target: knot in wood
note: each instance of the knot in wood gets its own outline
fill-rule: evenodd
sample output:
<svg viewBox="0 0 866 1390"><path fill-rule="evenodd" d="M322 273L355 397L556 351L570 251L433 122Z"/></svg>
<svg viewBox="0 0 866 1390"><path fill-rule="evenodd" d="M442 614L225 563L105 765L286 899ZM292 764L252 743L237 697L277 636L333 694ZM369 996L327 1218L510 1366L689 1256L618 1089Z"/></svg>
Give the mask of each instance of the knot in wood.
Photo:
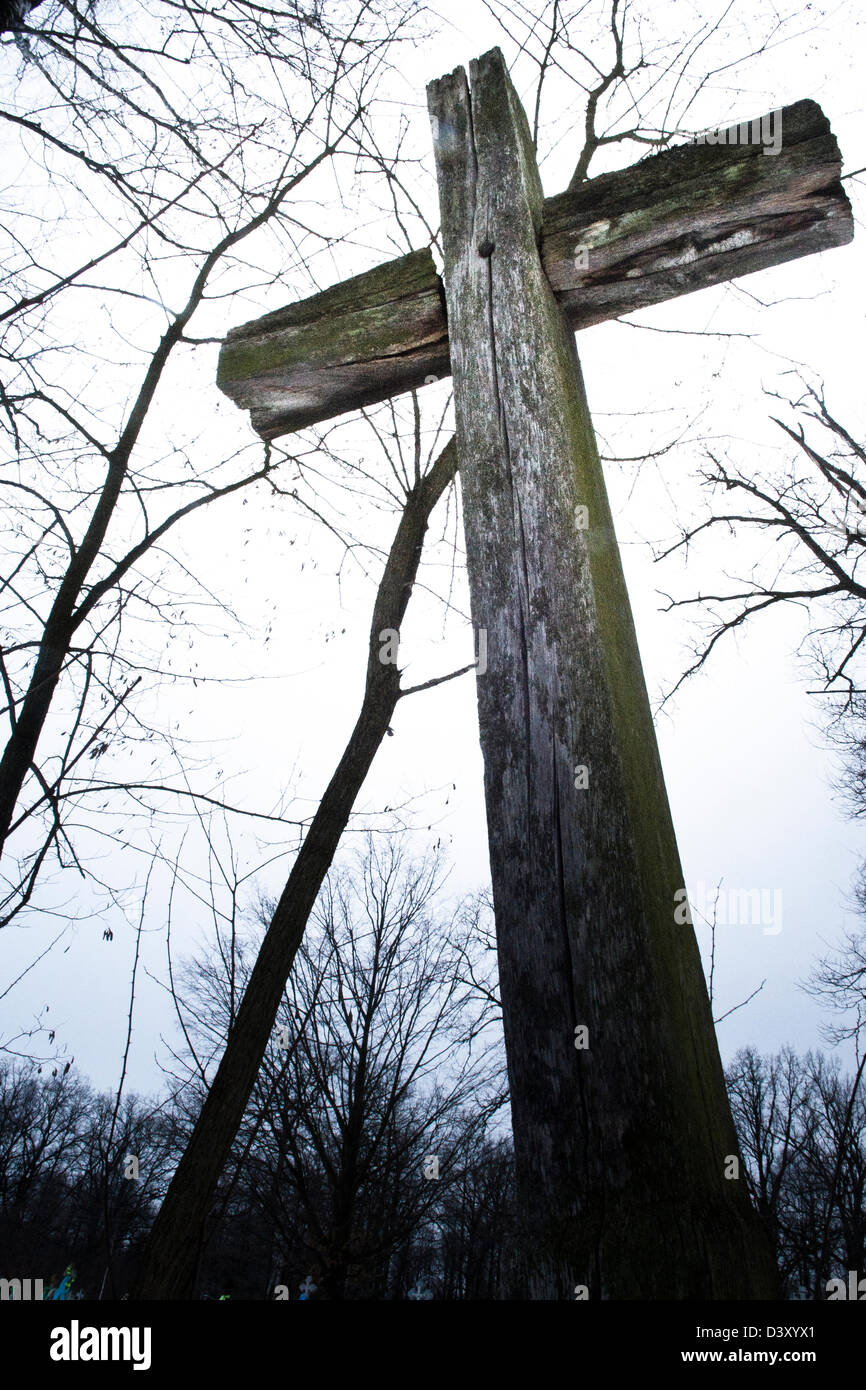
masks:
<svg viewBox="0 0 866 1390"><path fill-rule="evenodd" d="M485 238L478 243L477 249L479 256L486 258L490 257L495 248L495 243L488 238Z"/></svg>

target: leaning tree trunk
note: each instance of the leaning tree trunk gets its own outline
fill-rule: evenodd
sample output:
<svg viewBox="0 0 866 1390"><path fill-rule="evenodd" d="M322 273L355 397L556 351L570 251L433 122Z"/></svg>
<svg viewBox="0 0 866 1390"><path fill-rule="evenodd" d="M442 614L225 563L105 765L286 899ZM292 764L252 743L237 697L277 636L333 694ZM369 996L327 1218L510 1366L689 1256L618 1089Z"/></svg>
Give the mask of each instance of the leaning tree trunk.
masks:
<svg viewBox="0 0 866 1390"><path fill-rule="evenodd" d="M683 881L621 565L573 337L546 277L539 252L544 203L527 123L498 49L471 65L472 93L462 68L429 87L439 183L449 329L473 622L487 633L487 670L477 683L503 1010L518 1180L522 1256L532 1298L677 1299L778 1297L772 1254L747 1195L744 1176L731 1177L738 1153L696 939L682 909Z"/></svg>
<svg viewBox="0 0 866 1390"><path fill-rule="evenodd" d="M361 711L348 745L313 818L261 946L218 1069L148 1239L133 1294L136 1299L180 1299L191 1296L199 1239L270 1039L283 991L309 916L363 782L389 726L401 693L398 666L381 661L381 634L386 630L399 630L414 583L430 514L456 472L457 455L453 439L408 496L378 591L373 615L365 691Z"/></svg>

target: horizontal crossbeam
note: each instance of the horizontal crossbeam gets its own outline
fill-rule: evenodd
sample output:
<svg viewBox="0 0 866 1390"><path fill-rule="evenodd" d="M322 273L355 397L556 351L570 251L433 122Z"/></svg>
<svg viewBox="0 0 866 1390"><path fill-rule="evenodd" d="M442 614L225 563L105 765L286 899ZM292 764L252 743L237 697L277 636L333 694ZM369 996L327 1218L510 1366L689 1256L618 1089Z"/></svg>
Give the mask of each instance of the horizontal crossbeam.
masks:
<svg viewBox="0 0 866 1390"><path fill-rule="evenodd" d="M853 212L840 182L841 156L827 119L817 102L805 99L758 121L731 126L721 133L725 143L689 143L666 150L627 169L605 174L543 202L541 252L544 270L571 327L576 330L808 254L848 243L853 238ZM447 320L443 287L429 249L416 251L231 330L219 352L218 385L239 407L250 410L252 427L267 440L404 392L450 373ZM750 138L761 131L772 130L776 148Z"/></svg>

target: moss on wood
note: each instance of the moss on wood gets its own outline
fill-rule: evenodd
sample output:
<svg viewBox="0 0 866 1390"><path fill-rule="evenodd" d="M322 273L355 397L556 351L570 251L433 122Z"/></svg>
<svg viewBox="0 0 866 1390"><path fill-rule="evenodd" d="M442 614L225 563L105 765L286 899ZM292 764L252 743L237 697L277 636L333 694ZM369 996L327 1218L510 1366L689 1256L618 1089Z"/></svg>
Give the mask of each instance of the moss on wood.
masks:
<svg viewBox="0 0 866 1390"><path fill-rule="evenodd" d="M816 102L804 100L781 110L781 153L769 157L756 145L684 145L659 153L629 169L601 176L545 201L539 184L533 193L533 217L546 275L573 328L580 328L816 251L847 243L853 235L852 211L839 181L841 159L827 121ZM267 439L416 387L450 371L444 291L429 249L408 254L231 330L220 353L217 383L240 407L250 410L253 426ZM580 267L575 251L588 247L588 265Z"/></svg>

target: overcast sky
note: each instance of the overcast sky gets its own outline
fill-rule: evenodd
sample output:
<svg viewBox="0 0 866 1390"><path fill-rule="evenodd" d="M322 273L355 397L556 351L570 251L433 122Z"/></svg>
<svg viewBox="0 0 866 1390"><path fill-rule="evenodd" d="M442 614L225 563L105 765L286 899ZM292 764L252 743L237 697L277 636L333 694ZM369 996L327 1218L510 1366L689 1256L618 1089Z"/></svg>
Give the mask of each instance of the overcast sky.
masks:
<svg viewBox="0 0 866 1390"><path fill-rule="evenodd" d="M744 467L781 462L790 454L769 415L787 409L764 393L799 394L793 370L825 383L828 405L857 439L866 437L863 392L864 306L863 180L845 183L856 217L855 243L584 331L577 341L602 454L633 457L682 438L660 461L604 465L650 693L655 705L688 664L695 611L663 612L664 592L681 597L725 587L726 576L746 576L762 553L755 537L717 537L680 559L654 564L652 551L707 504L694 478L707 439ZM774 921L718 927L715 1012L720 1015L766 980L762 993L719 1027L724 1060L749 1041L764 1051L821 1046L819 1010L797 985L850 922L851 877L864 855L863 828L849 821L832 790L834 765L821 735L822 701L797 654L808 629L803 611L775 611L723 646L657 718L657 731L687 885L693 901L716 890L761 890ZM343 563L332 537L264 503L207 515L183 534L184 555L215 576L253 625L272 623L268 643L213 631L197 640L200 669L229 673L235 682L164 694L177 724L222 773L208 783L244 803L308 815L341 754L361 697L373 586L351 559ZM472 676L403 701L362 793L357 826L343 841L351 849L361 826L385 822L384 808L408 804L419 850L441 838L453 863L449 892L455 898L488 882L482 775ZM692 129L725 124L810 96L821 103L843 152L843 172L866 165L862 96L865 28L854 4L810 6L813 28L795 24L761 57L713 80L692 113ZM103 918L115 940L102 941L102 921L85 920L8 996L3 1024L7 1037L47 1004L67 1056L100 1087L116 1084L125 1031L137 904L132 893ZM404 58L395 103L411 118L418 149L427 141L428 213L437 220L424 84L498 42L511 62L513 49L480 0L442 4L440 31ZM167 866L150 878L143 962L137 993L130 1084L139 1090L159 1087L160 1034L174 1036L164 989ZM419 587L411 602L401 654L408 685L466 664L473 652L465 580L456 573L447 622L442 603ZM564 188L576 159L582 111L552 108L541 142L545 193ZM182 406L251 439L247 420L216 390L215 349L199 355L196 390ZM37 920L6 936L1 988L28 964L61 924ZM204 904L179 888L174 902L173 949L180 956L213 928ZM447 590L454 501L437 513L422 579L441 594ZM277 832L249 827L235 834L236 861L250 872L285 849ZM367 229L348 273L397 254L384 218L360 208ZM694 6L678 0L651 5L653 30L668 37L685 32ZM756 0L742 10L740 51L766 28L776 6ZM245 902L282 886L285 853L244 885ZM446 385L425 390L425 428L430 441ZM223 300L221 333L256 310ZM641 151L617 149L591 173L627 163ZM348 422L354 448L375 448L366 426ZM395 518L373 516L380 544L388 544ZM517 87L529 98L529 69L516 67ZM721 59L711 42L706 66Z"/></svg>

